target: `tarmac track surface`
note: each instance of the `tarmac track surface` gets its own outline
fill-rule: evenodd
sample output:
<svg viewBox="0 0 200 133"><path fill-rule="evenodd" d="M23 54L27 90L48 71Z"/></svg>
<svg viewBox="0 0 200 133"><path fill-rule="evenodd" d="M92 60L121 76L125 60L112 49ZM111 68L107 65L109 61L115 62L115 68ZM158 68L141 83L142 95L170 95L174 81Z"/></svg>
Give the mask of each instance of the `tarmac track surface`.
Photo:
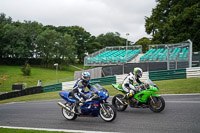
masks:
<svg viewBox="0 0 200 133"><path fill-rule="evenodd" d="M91 117L78 117L76 120L72 121L67 120L62 116L61 109L57 104L58 101L64 102L62 99L58 100L45 101L31 102L20 103L0 104L0 126L28 127L37 128L65 129L73 130L77 130L98 131L112 132L149 133L169 133L167 132L184 133L193 132L200 133L200 95L164 95L163 97L166 102L166 106L163 112L159 113L154 113L147 108L145 109L132 108L128 107L126 111L122 112L117 112L117 118L112 122L105 122L99 117L89 118ZM111 99L108 100L111 102Z"/></svg>

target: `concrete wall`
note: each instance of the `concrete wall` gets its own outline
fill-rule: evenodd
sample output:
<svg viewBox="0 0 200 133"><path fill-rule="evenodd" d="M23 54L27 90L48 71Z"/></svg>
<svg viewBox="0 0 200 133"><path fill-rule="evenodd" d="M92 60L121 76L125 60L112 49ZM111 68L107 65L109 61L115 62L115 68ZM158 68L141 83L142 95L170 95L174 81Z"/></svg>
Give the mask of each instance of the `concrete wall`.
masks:
<svg viewBox="0 0 200 133"><path fill-rule="evenodd" d="M81 78L82 72L89 72L91 75L91 79L100 78L102 77L102 67L97 67L97 68L85 70L83 71L75 71L74 76L74 80L76 80L80 78Z"/></svg>

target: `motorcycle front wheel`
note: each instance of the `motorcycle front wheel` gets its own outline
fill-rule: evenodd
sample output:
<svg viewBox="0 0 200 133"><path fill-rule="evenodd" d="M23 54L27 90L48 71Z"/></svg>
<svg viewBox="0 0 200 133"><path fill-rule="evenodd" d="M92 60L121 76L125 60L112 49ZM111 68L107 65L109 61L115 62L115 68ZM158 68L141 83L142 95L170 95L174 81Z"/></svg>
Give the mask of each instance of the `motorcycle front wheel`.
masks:
<svg viewBox="0 0 200 133"><path fill-rule="evenodd" d="M109 122L113 121L116 117L117 113L115 108L111 105L107 104L102 105L105 107L100 107L99 112L100 116L104 121Z"/></svg>
<svg viewBox="0 0 200 133"><path fill-rule="evenodd" d="M63 107L62 109L62 113L64 117L68 120L75 120L77 118L77 114L75 114L69 111L64 109ZM72 109L72 105L71 105L68 103L66 103L65 106L71 109Z"/></svg>
<svg viewBox="0 0 200 133"><path fill-rule="evenodd" d="M121 102L117 100L117 98L121 100L122 101L124 96L120 94L118 94L114 96L112 100L112 104L117 110L118 111L122 111L126 110L126 109L128 105L125 105L121 103Z"/></svg>
<svg viewBox="0 0 200 133"><path fill-rule="evenodd" d="M149 100L149 106L150 110L151 110L156 113L158 113L164 110L165 106L165 102L163 98L161 96L157 97L153 96L152 99Z"/></svg>

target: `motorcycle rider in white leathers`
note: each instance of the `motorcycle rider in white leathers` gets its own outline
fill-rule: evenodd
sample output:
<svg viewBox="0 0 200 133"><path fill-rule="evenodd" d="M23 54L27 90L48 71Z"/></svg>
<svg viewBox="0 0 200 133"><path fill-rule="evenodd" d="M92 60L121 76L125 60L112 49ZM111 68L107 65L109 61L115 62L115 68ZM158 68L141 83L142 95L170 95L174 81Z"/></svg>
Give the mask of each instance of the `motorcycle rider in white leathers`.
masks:
<svg viewBox="0 0 200 133"><path fill-rule="evenodd" d="M143 72L141 68L134 68L133 74L131 71L128 75L127 75L122 84L122 88L124 89L127 94L126 93L126 98L130 97L129 96L129 94L133 94L134 96L135 92L136 91L141 91L140 87L134 87L133 84L135 81L140 84L143 83L138 79L142 77Z"/></svg>

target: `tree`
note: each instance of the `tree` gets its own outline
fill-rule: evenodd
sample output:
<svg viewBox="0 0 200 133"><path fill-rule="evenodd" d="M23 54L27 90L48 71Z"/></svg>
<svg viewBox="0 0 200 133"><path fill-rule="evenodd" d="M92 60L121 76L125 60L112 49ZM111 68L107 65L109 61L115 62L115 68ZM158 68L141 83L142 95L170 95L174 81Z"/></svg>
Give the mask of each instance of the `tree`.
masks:
<svg viewBox="0 0 200 133"><path fill-rule="evenodd" d="M66 34L62 35L60 33L60 37L59 35L58 39L56 43L58 44L54 47L54 52L56 55L56 59L55 57L56 61L55 62L59 61L61 65L62 64L67 63L67 62L74 63L75 61L75 48L73 44L74 44L74 40L73 39L70 35Z"/></svg>
<svg viewBox="0 0 200 133"><path fill-rule="evenodd" d="M9 24L13 23L12 22L12 18L10 17L8 17L7 19L6 14L2 13L0 13L0 29L2 29L4 25Z"/></svg>
<svg viewBox="0 0 200 133"><path fill-rule="evenodd" d="M39 47L39 53L40 53L39 55L45 65L45 67L51 67L53 63L53 59L51 58L56 57L56 53L53 52L53 51L55 48L57 44L56 42L59 41L56 39L60 36L59 35L55 30L46 29L45 31L41 32L38 36L36 40L36 43Z"/></svg>
<svg viewBox="0 0 200 133"><path fill-rule="evenodd" d="M36 46L34 43L37 36L41 31L42 29L42 25L35 22L25 21L25 23L22 23L17 21L17 22L8 23L4 25L1 29L0 40L1 50L0 48L1 56L1 57L8 58L26 58L30 57L32 58L35 54L36 56Z"/></svg>
<svg viewBox="0 0 200 133"><path fill-rule="evenodd" d="M148 51L148 47L151 43L151 40L148 38L144 37L140 39L134 44L138 45L142 45L142 49L143 53L147 52Z"/></svg>
<svg viewBox="0 0 200 133"><path fill-rule="evenodd" d="M102 48L106 47L107 46L122 46L126 45L126 39L119 36L121 35L117 32L113 33L114 32L109 32L105 34L100 34L97 38L97 42L98 42L100 43Z"/></svg>
<svg viewBox="0 0 200 133"><path fill-rule="evenodd" d="M27 46L25 35L25 29L20 25L22 24L18 23L17 22L18 26L15 26L16 23L11 23L13 24L6 24L2 29L2 38L1 42L2 48L2 54L4 58L25 58L30 56L29 54L29 50Z"/></svg>
<svg viewBox="0 0 200 133"><path fill-rule="evenodd" d="M86 31L85 30L84 28L77 26L71 26L66 28L61 32L65 33L65 32L73 37L74 41L75 41L74 45L77 57L79 59L79 63L82 63L84 59L84 57L85 57L88 50L88 44L92 42L91 41L92 38L90 33Z"/></svg>
<svg viewBox="0 0 200 133"><path fill-rule="evenodd" d="M70 35L66 34L62 35L61 33L57 32L54 30L47 29L40 34L39 34L36 40L36 44L37 44L39 48L39 52L37 53L40 53L39 56L42 60L45 67L49 68L53 67L53 64L56 63L63 64L70 61L71 62L75 61L74 60L74 53L75 49L73 43L74 45L74 41L73 39Z"/></svg>
<svg viewBox="0 0 200 133"><path fill-rule="evenodd" d="M200 33L200 21L199 17L200 11L200 4L199 0L191 0L186 2L185 0L157 0L157 6L152 10L152 14L150 17L146 17L145 19L146 23L145 22L146 32L151 35L152 35L152 43L173 43L180 42L184 41L188 39L191 39L193 43L194 48L193 46L194 51L199 51L200 49L200 37L199 39Z"/></svg>
<svg viewBox="0 0 200 133"><path fill-rule="evenodd" d="M22 25L25 31L24 32L25 37L26 39L26 43L29 50L29 54L30 56L28 57L32 57L37 58L38 54L38 45L36 43L37 36L42 32L43 25L35 21L34 22L28 21L24 21L24 23Z"/></svg>
<svg viewBox="0 0 200 133"><path fill-rule="evenodd" d="M0 58L4 57L3 56L3 52L2 54L4 46L5 45L2 40L3 36L4 32L3 34L2 28L7 24L11 24L12 22L12 18L10 17L8 17L8 19L4 13L0 13Z"/></svg>

